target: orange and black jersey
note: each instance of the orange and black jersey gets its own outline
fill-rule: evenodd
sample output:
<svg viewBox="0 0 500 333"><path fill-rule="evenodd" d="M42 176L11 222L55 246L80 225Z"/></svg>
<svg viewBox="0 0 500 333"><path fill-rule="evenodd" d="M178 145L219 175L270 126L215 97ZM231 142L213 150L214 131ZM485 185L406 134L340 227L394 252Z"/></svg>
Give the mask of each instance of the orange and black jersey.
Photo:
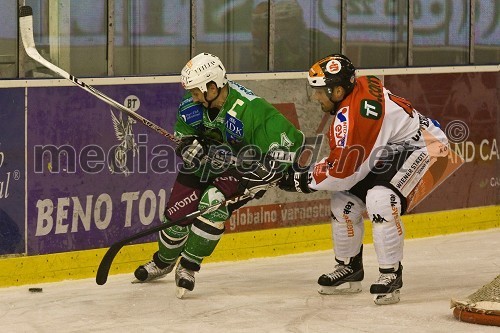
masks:
<svg viewBox="0 0 500 333"><path fill-rule="evenodd" d="M340 104L328 132L330 151L329 155L314 165L312 172L312 181L309 186L313 189L334 191L347 190L365 178L379 162L389 159L398 152L405 150L414 150L432 146L433 152L428 152L432 155L447 150L448 141L438 123L422 115L414 109L409 101L393 94L383 86L381 81L374 76L357 77L357 83L353 90Z"/></svg>

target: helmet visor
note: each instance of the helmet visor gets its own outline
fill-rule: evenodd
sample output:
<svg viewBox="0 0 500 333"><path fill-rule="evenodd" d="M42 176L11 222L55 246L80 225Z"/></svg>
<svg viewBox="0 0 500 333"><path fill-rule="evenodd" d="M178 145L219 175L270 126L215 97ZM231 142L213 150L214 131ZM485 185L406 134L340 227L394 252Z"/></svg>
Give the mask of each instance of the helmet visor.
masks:
<svg viewBox="0 0 500 333"><path fill-rule="evenodd" d="M332 89L331 87L323 86L309 86L307 90L308 95L310 99L311 100L315 100L319 96L325 96L330 99L332 93Z"/></svg>

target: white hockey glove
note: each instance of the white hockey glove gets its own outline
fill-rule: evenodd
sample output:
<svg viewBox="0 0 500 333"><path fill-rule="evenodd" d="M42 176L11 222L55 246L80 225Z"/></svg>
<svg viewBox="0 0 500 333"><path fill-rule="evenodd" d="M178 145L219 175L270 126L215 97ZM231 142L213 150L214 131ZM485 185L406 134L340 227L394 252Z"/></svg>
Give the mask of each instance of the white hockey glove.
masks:
<svg viewBox="0 0 500 333"><path fill-rule="evenodd" d="M184 136L176 149L176 153L182 158L185 166L189 168L194 168L206 164L210 164L210 168L212 171L221 172L225 171L230 166L235 163L235 159L229 146L220 143L214 140L197 136Z"/></svg>
<svg viewBox="0 0 500 333"><path fill-rule="evenodd" d="M206 161L205 155L208 150L204 143L202 139L197 136L186 136L182 138L179 144L176 149L176 153L182 158L184 163L187 167L191 167L198 166L202 164Z"/></svg>

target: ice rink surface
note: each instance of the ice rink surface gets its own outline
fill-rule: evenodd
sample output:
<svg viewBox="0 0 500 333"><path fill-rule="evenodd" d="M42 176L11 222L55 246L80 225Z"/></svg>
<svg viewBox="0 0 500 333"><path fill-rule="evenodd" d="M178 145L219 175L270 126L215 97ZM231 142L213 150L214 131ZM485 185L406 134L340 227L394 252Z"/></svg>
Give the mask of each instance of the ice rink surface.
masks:
<svg viewBox="0 0 500 333"><path fill-rule="evenodd" d="M150 284L131 284L132 274L110 276L106 285L99 286L91 279L5 288L0 288L0 332L201 332L295 332L500 332L500 328L459 322L453 316L449 304L451 297L465 297L492 280L500 273L500 228L489 230L412 240L406 240L403 277L404 285L401 291L401 302L393 305L375 306L369 293L369 285L379 276L374 250L371 244L365 246L364 255L365 278L362 292L358 294L324 296L317 293L317 279L319 275L331 271L334 264L332 250L227 263L205 264L197 277L195 289L182 300L176 299L173 275ZM43 293L29 293L28 287L43 287Z"/></svg>

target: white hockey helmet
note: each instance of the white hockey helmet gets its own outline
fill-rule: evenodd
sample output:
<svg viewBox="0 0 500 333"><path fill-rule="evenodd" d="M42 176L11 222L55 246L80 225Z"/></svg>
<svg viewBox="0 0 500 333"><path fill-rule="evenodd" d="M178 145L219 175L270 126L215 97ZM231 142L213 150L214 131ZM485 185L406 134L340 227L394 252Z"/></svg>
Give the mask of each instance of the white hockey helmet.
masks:
<svg viewBox="0 0 500 333"><path fill-rule="evenodd" d="M223 64L217 56L207 53L201 53L190 60L184 67L181 72L181 83L186 90L190 90L198 87L202 93L207 92L207 84L212 81L213 81L219 89L225 86L227 82L226 71Z"/></svg>

